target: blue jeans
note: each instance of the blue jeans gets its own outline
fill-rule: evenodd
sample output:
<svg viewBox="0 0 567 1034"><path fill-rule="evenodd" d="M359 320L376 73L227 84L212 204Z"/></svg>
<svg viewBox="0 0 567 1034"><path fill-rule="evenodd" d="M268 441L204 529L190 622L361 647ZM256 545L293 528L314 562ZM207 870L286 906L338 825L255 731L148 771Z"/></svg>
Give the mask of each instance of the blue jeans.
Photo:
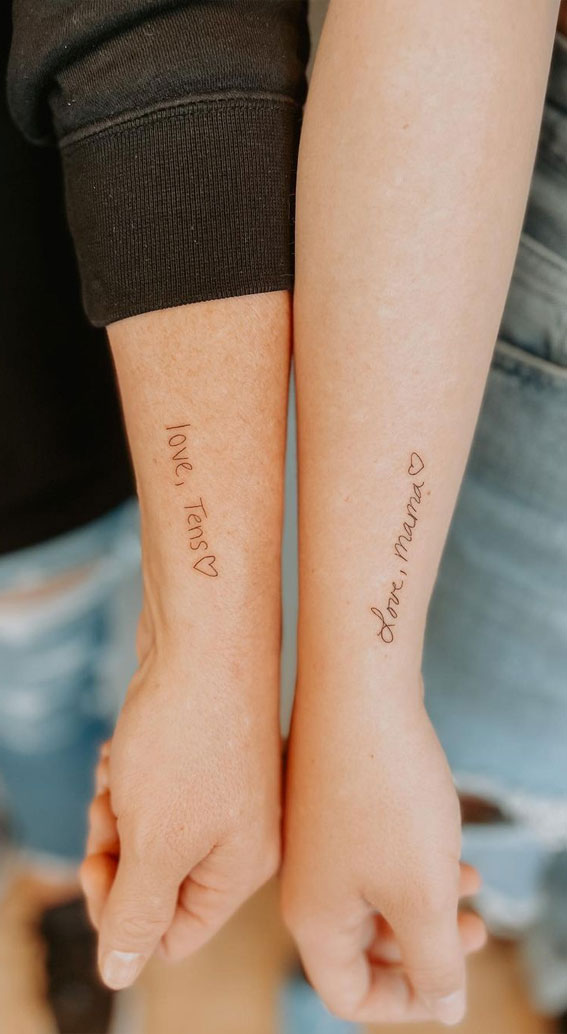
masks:
<svg viewBox="0 0 567 1034"><path fill-rule="evenodd" d="M84 844L87 804L91 795L94 766L99 743L109 735L119 701L135 668L135 623L140 601L138 518L135 503L126 503L102 518L74 532L0 559L0 783L18 843L28 852L63 860L80 859ZM34 592L22 600L21 593Z"/></svg>
<svg viewBox="0 0 567 1034"><path fill-rule="evenodd" d="M549 906L549 882L567 904L567 42L557 37L539 147L517 259L471 455L452 524L429 613L424 666L427 705L461 790L496 803L507 820L500 824L465 828L464 855L481 868L486 884L479 901L493 927L516 931L537 922ZM567 917L564 907L556 911L557 936L567 957Z"/></svg>

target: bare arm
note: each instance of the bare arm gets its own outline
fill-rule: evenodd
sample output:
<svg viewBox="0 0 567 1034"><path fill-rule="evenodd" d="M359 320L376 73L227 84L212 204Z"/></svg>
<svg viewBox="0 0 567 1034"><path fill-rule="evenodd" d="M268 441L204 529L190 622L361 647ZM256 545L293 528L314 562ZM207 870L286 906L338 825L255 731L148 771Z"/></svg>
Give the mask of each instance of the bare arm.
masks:
<svg viewBox="0 0 567 1034"><path fill-rule="evenodd" d="M99 926L101 968L106 981L115 988L130 984L159 943L168 957L178 959L207 940L239 904L273 872L279 861L280 770L278 688L280 631L280 549L284 445L290 344L290 302L288 293L279 292L168 309L123 321L109 328L136 475L142 521L144 607L139 636L140 667L129 688L109 753L98 768L98 794L91 810L91 832L83 877L94 921Z"/></svg>
<svg viewBox="0 0 567 1034"><path fill-rule="evenodd" d="M304 562L303 597L310 611L324 607L325 617L348 631L351 647L363 654L376 625L368 615L368 602L386 604L392 578L400 579L394 548L413 484L406 474L413 450L421 456L426 467L415 480L424 485L416 532L407 550L407 573L388 666L414 664L430 592L470 443L515 256L537 140L557 5L553 3L430 3L363 0L339 1L331 6L319 52L304 125L298 193L297 281L295 320L302 476L302 538L307 557L317 548L316 576ZM343 550L337 528L348 521ZM326 577L333 578L333 595L324 592ZM382 655L374 649L372 664Z"/></svg>
<svg viewBox="0 0 567 1034"><path fill-rule="evenodd" d="M312 978L333 1008L362 1022L433 1014L450 1023L464 1008L462 955L481 935L457 924L460 844L458 806L447 767L422 705L420 662L427 606L467 456L513 264L532 169L558 4L476 0L461 5L447 0L332 0L316 63L305 118L300 155L295 323L300 475L300 632L298 694L292 734L285 895L287 913ZM384 916L404 967L401 975L380 967L385 931L372 925L376 910Z"/></svg>

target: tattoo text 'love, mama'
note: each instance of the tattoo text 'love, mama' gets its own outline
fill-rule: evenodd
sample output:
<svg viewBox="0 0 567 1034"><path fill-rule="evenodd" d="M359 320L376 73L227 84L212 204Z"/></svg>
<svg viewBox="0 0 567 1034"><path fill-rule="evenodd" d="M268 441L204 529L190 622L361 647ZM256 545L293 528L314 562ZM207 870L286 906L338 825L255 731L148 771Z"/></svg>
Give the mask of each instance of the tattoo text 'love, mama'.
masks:
<svg viewBox="0 0 567 1034"><path fill-rule="evenodd" d="M396 623L398 619L403 589L408 576L408 570L414 533L419 520L425 485L425 479L418 480L425 468L425 464L420 455L415 451L411 453L407 472L411 480L410 496L406 504L402 529L393 545L393 553L400 563L398 573L392 581L386 605L383 611L375 606L370 607L371 612L378 621L377 636L383 642L390 645L394 640Z"/></svg>
<svg viewBox="0 0 567 1034"><path fill-rule="evenodd" d="M206 522L208 517L202 497L196 501L194 496L187 494L187 479L193 470L193 465L190 460L188 446L188 434L189 424L169 425L165 428L168 434L168 443L175 486L177 490L185 490L181 493L184 499L183 506L187 535L187 544L194 557L193 570L209 577L217 577L219 573L216 566L216 556L209 551Z"/></svg>

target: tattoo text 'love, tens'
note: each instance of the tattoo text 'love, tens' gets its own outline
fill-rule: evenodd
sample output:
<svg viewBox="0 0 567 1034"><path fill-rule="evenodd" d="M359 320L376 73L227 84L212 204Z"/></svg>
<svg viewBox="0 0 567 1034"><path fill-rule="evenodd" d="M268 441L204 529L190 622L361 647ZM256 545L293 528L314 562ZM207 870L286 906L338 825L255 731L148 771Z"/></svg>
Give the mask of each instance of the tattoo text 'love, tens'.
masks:
<svg viewBox="0 0 567 1034"><path fill-rule="evenodd" d="M219 573L216 566L216 556L209 551L206 522L208 517L202 497L197 498L187 491L187 481L193 470L193 464L189 458L188 435L189 424L182 425L166 425L174 483L177 490L181 490L186 527L188 549L192 552L193 566L194 570L209 577L217 577Z"/></svg>

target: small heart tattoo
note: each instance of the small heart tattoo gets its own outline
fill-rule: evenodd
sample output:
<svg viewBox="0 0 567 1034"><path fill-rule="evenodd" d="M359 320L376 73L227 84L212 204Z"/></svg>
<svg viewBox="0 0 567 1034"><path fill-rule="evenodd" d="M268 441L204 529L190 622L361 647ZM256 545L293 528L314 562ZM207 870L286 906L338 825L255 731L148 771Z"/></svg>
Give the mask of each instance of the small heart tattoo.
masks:
<svg viewBox="0 0 567 1034"><path fill-rule="evenodd" d="M408 474L413 477L420 473L424 468L424 463L418 453L412 452L410 459L410 464L408 468Z"/></svg>
<svg viewBox="0 0 567 1034"><path fill-rule="evenodd" d="M193 565L194 569L210 577L218 577L218 572L214 566L217 557L211 555L203 557Z"/></svg>

